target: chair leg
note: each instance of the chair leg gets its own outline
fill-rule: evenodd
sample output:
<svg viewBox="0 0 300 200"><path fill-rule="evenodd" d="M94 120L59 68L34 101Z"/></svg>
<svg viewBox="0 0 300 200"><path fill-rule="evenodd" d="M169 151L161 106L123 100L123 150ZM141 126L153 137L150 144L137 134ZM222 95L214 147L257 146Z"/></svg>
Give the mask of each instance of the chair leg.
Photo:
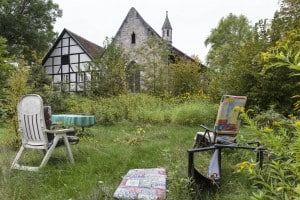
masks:
<svg viewBox="0 0 300 200"><path fill-rule="evenodd" d="M74 163L74 160L70 145L66 134L63 134L62 136L64 140L64 143L66 147L67 153L68 158L71 163Z"/></svg>
<svg viewBox="0 0 300 200"><path fill-rule="evenodd" d="M221 149L216 149L213 154L212 159L211 157L208 173L208 177L216 181L216 183L217 181L218 183L221 178Z"/></svg>
<svg viewBox="0 0 300 200"><path fill-rule="evenodd" d="M22 145L19 150L11 166L11 169L19 169L20 168L20 164L19 166L18 162L25 148L22 146L24 145Z"/></svg>
<svg viewBox="0 0 300 200"><path fill-rule="evenodd" d="M25 149L25 147L23 146L21 146L19 151L16 156L16 157L13 162L11 166L11 169L23 170L28 171L38 171L39 169L39 167L29 166L21 165L19 164L19 160L21 157Z"/></svg>
<svg viewBox="0 0 300 200"><path fill-rule="evenodd" d="M54 150L60 138L60 136L59 138L56 134L53 141L53 143L49 149L47 151L41 163L40 167L42 167L46 166L46 165L50 158L52 153Z"/></svg>

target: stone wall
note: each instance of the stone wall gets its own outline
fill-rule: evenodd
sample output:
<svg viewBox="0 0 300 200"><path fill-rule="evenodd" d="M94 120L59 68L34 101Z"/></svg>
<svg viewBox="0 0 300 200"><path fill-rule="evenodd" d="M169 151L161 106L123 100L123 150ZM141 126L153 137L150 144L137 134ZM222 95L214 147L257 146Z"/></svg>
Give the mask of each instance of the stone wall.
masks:
<svg viewBox="0 0 300 200"><path fill-rule="evenodd" d="M116 36L115 35L115 40L125 51L127 53L131 56L131 60L132 60L139 63L141 60L141 58L138 58L134 52L132 52L142 47L149 36L149 32L150 30L145 24L136 11L136 10L132 9L128 14L122 25L119 30ZM133 32L135 35L135 42L133 45L132 40L132 36Z"/></svg>

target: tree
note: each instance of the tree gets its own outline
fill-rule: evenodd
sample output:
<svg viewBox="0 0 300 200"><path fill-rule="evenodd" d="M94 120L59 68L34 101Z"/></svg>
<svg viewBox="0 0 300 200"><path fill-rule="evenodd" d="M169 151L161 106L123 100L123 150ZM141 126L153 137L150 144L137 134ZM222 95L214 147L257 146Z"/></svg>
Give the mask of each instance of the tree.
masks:
<svg viewBox="0 0 300 200"><path fill-rule="evenodd" d="M210 49L208 53L207 60L207 64L208 62L210 68L217 70L221 70L224 68L224 64L228 65L231 60L231 56L237 48L238 50L240 46L243 46L246 41L251 37L251 31L252 27L250 26L246 17L242 15L236 16L231 13L226 18L222 18L219 23L217 28L213 29L209 37L205 41L206 46L210 45Z"/></svg>
<svg viewBox="0 0 300 200"><path fill-rule="evenodd" d="M276 111L287 115L293 113L293 104L296 100L292 97L299 94L299 77L293 75L298 72L295 71L299 62L298 58L299 52L299 40L300 0L282 0L281 3L280 10L276 12L272 21L271 25L265 26L263 33L257 34L260 36L264 35L264 37L260 37L259 42L265 48L260 48L256 57L254 58L250 69L253 69L254 64L258 65L255 76L253 83L249 88L247 94L252 105L258 105L260 109L264 110L269 109L271 105ZM249 46L246 51L249 52ZM257 69L261 70L257 73ZM250 44L250 45L255 47L255 45Z"/></svg>
<svg viewBox="0 0 300 200"><path fill-rule="evenodd" d="M41 58L49 48L49 45L56 35L53 31L53 24L56 20L57 17L61 17L62 13L57 4L56 4L51 0L0 0L0 35L7 39L8 50L11 55L16 55L30 62L36 61L36 57Z"/></svg>
<svg viewBox="0 0 300 200"><path fill-rule="evenodd" d="M299 97L300 93L299 77L300 65L299 67L300 59L300 32L294 30L287 33L286 32L286 36L277 41L277 45L274 47L268 49L268 51L262 54L262 59L264 66L262 72L263 80L271 82L263 85L267 86L268 85L273 88L264 89L263 91L268 91L268 98L266 99L264 95L264 99L269 103L273 103L276 107L276 109L287 115L292 113L293 104L296 103L296 109L299 110L300 101L294 102L296 101L294 97ZM275 99L278 102L268 102Z"/></svg>
<svg viewBox="0 0 300 200"><path fill-rule="evenodd" d="M156 96L163 95L166 90L167 90L169 82L168 75L170 71L169 68L169 59L171 56L170 47L166 40L153 36L147 39L145 43L141 48L137 50L137 54L141 56L144 60L141 60L142 69L143 73L142 78L142 86L144 90Z"/></svg>
<svg viewBox="0 0 300 200"><path fill-rule="evenodd" d="M275 13L272 23L272 39L276 41L280 39L286 35L289 31L294 30L299 30L300 28L300 1L298 0L281 0L280 6L280 10Z"/></svg>
<svg viewBox="0 0 300 200"><path fill-rule="evenodd" d="M201 73L201 67L200 62L193 62L186 60L178 60L176 63L170 64L169 83L170 87L169 88L170 92L175 96L186 93L194 94L198 92L200 89L202 85L202 81L206 80L203 77L203 73Z"/></svg>
<svg viewBox="0 0 300 200"><path fill-rule="evenodd" d="M51 85L51 80L50 78L45 71L43 66L39 64L33 63L31 67L30 66L29 79L29 83L34 93L41 93L46 91L47 90L52 90Z"/></svg>
<svg viewBox="0 0 300 200"><path fill-rule="evenodd" d="M123 94L127 92L126 83L126 78L127 76L126 71L126 67L128 63L128 60L123 50L119 47L112 41L106 38L104 45L105 51L104 55L93 63L93 68L91 86L92 92L94 95L105 96L113 96Z"/></svg>
<svg viewBox="0 0 300 200"><path fill-rule="evenodd" d="M12 72L11 76L8 77L7 82L8 87L6 89L5 87L6 100L1 107L3 107L6 111L6 113L8 117L12 123L15 135L12 142L18 142L18 127L17 114L16 107L17 109L17 104L21 97L27 93L28 93L29 89L28 84L27 86L28 77L28 73L29 69L25 66L23 61L21 61L18 65L18 67Z"/></svg>
<svg viewBox="0 0 300 200"><path fill-rule="evenodd" d="M219 98L222 94L227 93L237 93L239 88L235 88L239 85L240 77L243 72L240 68L241 66L239 61L241 49L245 48L247 41L251 40L253 31L253 27L249 25L247 18L243 15L237 16L230 14L226 18L222 18L219 23L217 28L213 29L208 37L205 42L205 45L209 45L211 47L208 53L207 59L207 63L209 68L209 74L211 82L209 87L210 94L214 97Z"/></svg>
<svg viewBox="0 0 300 200"><path fill-rule="evenodd" d="M8 56L6 41L4 38L0 37L0 83L1 93L0 97L2 100L3 96L2 96L4 93L4 88L7 87L7 80L10 76L13 70L10 64L11 60Z"/></svg>

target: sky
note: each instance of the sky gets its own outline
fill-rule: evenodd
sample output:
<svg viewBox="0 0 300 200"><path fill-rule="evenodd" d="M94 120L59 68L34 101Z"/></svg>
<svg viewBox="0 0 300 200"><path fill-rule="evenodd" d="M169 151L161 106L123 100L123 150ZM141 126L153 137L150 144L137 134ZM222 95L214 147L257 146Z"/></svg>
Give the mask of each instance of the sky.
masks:
<svg viewBox="0 0 300 200"><path fill-rule="evenodd" d="M54 31L59 33L66 28L92 42L102 46L106 37L111 38L115 36L131 7L135 8L143 18L157 33L161 35L161 29L166 16L166 11L168 11L168 15L173 31L173 46L190 56L196 54L204 63L209 47L205 46L204 42L211 33L212 29L216 28L220 20L227 17L231 12L237 16L242 15L246 16L252 26L261 19L272 19L276 10L279 10L278 0L83 0L53 0L53 2L58 4L63 13L62 17L58 18L54 26Z"/></svg>

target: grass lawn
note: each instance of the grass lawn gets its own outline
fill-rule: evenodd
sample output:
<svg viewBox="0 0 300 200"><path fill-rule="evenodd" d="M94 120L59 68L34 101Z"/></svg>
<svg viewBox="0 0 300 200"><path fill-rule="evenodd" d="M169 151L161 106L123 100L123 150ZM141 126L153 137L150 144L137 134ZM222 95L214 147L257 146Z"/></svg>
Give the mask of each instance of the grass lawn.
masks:
<svg viewBox="0 0 300 200"><path fill-rule="evenodd" d="M191 148L193 144L193 137L200 128L163 124L165 125L136 124L128 122L124 122L109 126L94 126L85 130L85 135L81 137L79 144L71 146L75 160L75 165L69 164L66 160L64 148L56 148L46 167L38 172L31 172L10 170L10 165L16 154L17 149L8 148L4 141L7 136L7 127L0 128L0 162L0 199L17 200L41 199L45 200L76 199L112 199L113 193L128 170L134 168L144 168L163 167L167 169L168 175L168 189L167 200L193 199L193 192L191 188L187 187L189 184L187 177L187 149ZM234 168L235 164L242 161L244 153L232 152L226 152L222 163L224 179L217 193L209 193L203 190L203 195L201 199L226 199L230 200L239 199L249 199L251 191L247 173L236 173ZM30 159L36 161L43 156L40 154L29 152ZM101 188L99 190L99 181L102 181Z"/></svg>

